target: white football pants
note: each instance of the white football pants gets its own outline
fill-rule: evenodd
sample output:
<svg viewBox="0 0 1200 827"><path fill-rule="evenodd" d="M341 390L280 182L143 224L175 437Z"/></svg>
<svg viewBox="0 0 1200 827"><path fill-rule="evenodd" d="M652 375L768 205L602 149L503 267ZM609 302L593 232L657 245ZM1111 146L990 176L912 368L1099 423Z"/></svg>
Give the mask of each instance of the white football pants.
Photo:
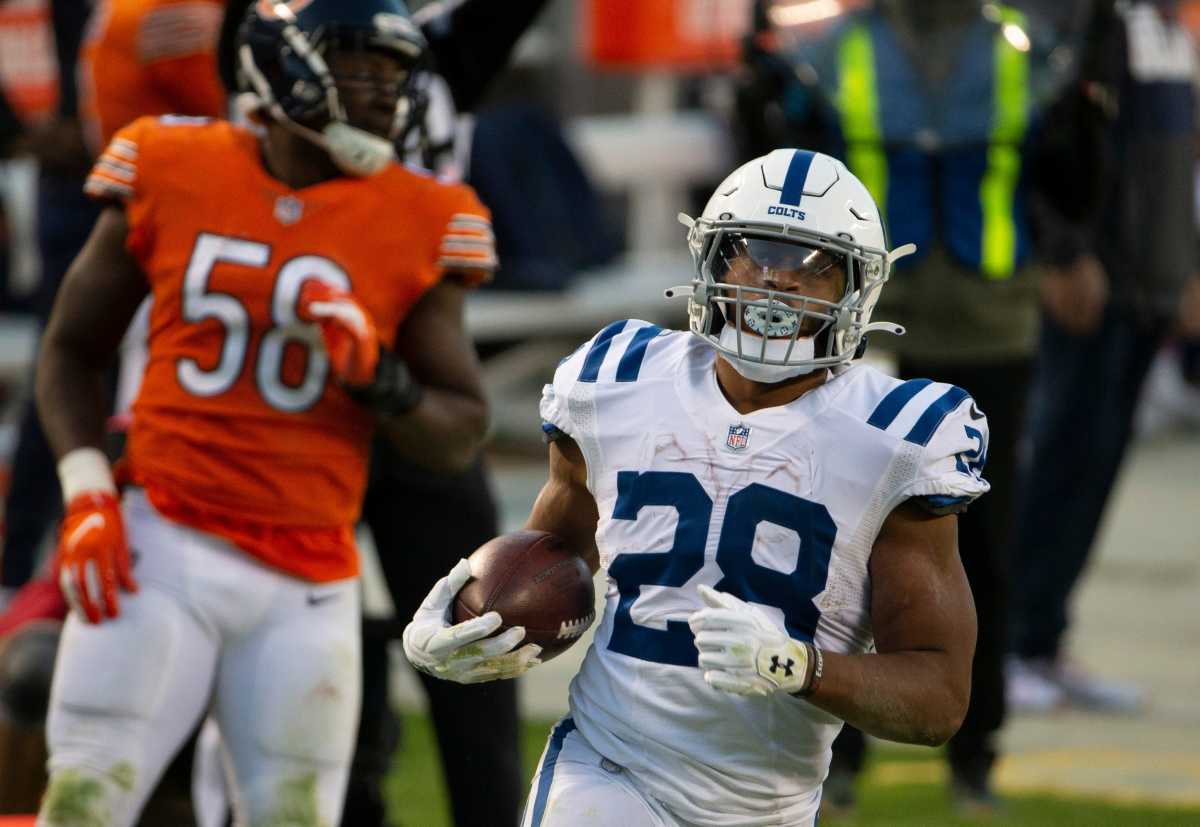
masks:
<svg viewBox="0 0 1200 827"><path fill-rule="evenodd" d="M123 507L139 593L120 593L120 617L92 626L71 615L64 628L53 685L47 727L50 779L37 827L131 826L170 760L207 712L218 722L234 782L234 806L238 825L338 825L358 723L361 690L358 580L312 584L265 567L221 539L165 520L136 488L125 495Z"/></svg>
<svg viewBox="0 0 1200 827"><path fill-rule="evenodd" d="M687 827L687 823L672 814L657 800L640 789L625 769L604 758L578 733L571 718L564 718L554 726L533 779L520 827L668 827Z"/></svg>

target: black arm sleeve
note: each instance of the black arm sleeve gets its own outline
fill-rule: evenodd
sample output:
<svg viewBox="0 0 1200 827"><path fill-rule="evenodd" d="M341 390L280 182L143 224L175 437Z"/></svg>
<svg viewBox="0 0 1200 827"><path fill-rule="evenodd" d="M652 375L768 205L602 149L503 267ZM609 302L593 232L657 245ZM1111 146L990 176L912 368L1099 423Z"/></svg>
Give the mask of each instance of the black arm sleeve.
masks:
<svg viewBox="0 0 1200 827"><path fill-rule="evenodd" d="M227 0L226 7L218 42L217 55L218 72L226 91L232 95L237 92L237 70L236 39L238 31L253 0Z"/></svg>
<svg viewBox="0 0 1200 827"><path fill-rule="evenodd" d="M1110 5L1101 2L1090 23L1078 77L1047 110L1030 149L1030 217L1039 259L1053 266L1066 266L1083 254L1095 251L1099 220L1109 195L1116 155L1113 144L1113 123L1119 107L1119 96L1127 58L1124 24Z"/></svg>
<svg viewBox="0 0 1200 827"><path fill-rule="evenodd" d="M459 111L471 111L479 104L489 84L506 64L516 43L547 4L549 0L449 0L430 7L433 14L427 18L417 13L422 20L422 31L429 42L436 70L448 83Z"/></svg>
<svg viewBox="0 0 1200 827"><path fill-rule="evenodd" d="M411 411L419 404L423 394L421 386L412 375L406 363L394 353L381 348L375 376L371 384L360 387L346 387L347 393L356 401L384 416L401 416Z"/></svg>
<svg viewBox="0 0 1200 827"><path fill-rule="evenodd" d="M776 51L774 32L767 13L769 4L763 0L756 0L753 7L752 29L742 41L741 64L735 78L735 102L736 116L732 131L739 158L745 160L763 155L778 147L787 146L803 147L838 155L838 149L822 117L822 92L814 85L803 81L792 59Z"/></svg>
<svg viewBox="0 0 1200 827"><path fill-rule="evenodd" d="M78 57L84 34L91 12L91 3L87 0L54 0L51 4L52 20L59 70L60 85L58 111L62 116L75 117L78 113L78 92L76 82Z"/></svg>

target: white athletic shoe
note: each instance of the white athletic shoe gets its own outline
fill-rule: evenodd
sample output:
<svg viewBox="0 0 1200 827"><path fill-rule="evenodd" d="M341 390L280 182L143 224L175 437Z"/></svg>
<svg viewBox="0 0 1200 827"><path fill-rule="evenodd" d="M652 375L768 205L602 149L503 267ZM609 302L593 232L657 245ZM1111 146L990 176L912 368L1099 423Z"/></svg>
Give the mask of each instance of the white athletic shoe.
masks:
<svg viewBox="0 0 1200 827"><path fill-rule="evenodd" d="M1048 664L1048 677L1058 685L1071 705L1087 710L1117 714L1133 714L1140 711L1145 701L1144 693L1138 686L1125 682L1096 676L1070 660L1062 657Z"/></svg>
<svg viewBox="0 0 1200 827"><path fill-rule="evenodd" d="M1092 711L1116 714L1132 714L1140 711L1145 702L1144 693L1139 687L1124 682L1098 677L1066 658L1050 659L1025 659L1010 656L1006 666L1006 690L1009 709L1016 713L1045 713L1066 705Z"/></svg>
<svg viewBox="0 0 1200 827"><path fill-rule="evenodd" d="M1016 714L1043 714L1051 712L1065 705L1067 701L1065 691L1044 674L1044 670L1033 667L1034 662L1010 655L1006 662L1005 676L1006 684L1006 699L1008 710Z"/></svg>

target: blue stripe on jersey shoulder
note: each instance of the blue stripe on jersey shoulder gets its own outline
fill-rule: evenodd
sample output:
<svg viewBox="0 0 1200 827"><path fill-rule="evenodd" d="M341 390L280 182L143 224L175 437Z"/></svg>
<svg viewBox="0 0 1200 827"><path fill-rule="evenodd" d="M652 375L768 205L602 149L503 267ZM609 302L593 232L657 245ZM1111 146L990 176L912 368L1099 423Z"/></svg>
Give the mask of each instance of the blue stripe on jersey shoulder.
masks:
<svg viewBox="0 0 1200 827"><path fill-rule="evenodd" d="M582 382L595 383L598 379L599 373L609 349L612 339L624 330L629 320L620 320L605 327L595 338L585 358L578 380Z"/></svg>
<svg viewBox="0 0 1200 827"><path fill-rule="evenodd" d="M637 330L625 352L619 362L616 374L616 382L635 382L638 378L646 353L650 341L662 333L662 328L651 324Z"/></svg>
<svg viewBox="0 0 1200 827"><path fill-rule="evenodd" d="M540 827L545 811L553 779L554 770L566 736L576 729L575 724L571 718L564 718L554 729L550 737L548 746L538 775L537 788L529 827Z"/></svg>
<svg viewBox="0 0 1200 827"><path fill-rule="evenodd" d="M594 338L584 359L582 368L578 378L579 382L594 383L598 381L601 369L616 338L622 334L632 332L627 341L623 339L624 351L621 355L616 370L616 381L624 383L637 381L650 341L663 333L662 328L656 325L628 320L622 320L608 325Z"/></svg>
<svg viewBox="0 0 1200 827"><path fill-rule="evenodd" d="M908 381L896 387L881 400L868 419L866 423L882 430L886 430L894 421L901 411L919 392L932 383L930 379L917 379Z"/></svg>
<svg viewBox="0 0 1200 827"><path fill-rule="evenodd" d="M923 413L904 438L908 442L924 446L928 444L933 435L946 416L968 398L969 394L961 388L952 386Z"/></svg>

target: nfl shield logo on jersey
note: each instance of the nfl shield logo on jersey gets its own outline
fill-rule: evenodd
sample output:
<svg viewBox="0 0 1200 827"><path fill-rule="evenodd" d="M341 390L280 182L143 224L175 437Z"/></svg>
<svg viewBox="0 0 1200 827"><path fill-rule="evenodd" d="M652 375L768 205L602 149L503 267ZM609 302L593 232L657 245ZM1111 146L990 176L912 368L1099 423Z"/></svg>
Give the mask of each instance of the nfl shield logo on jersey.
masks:
<svg viewBox="0 0 1200 827"><path fill-rule="evenodd" d="M740 424L736 424L729 427L726 443L727 448L733 451L740 451L745 450L748 446L748 441L751 430L750 427Z"/></svg>
<svg viewBox="0 0 1200 827"><path fill-rule="evenodd" d="M303 203L296 197L289 195L284 195L277 198L274 210L274 216L281 224L288 225L294 224L302 218L303 214Z"/></svg>

